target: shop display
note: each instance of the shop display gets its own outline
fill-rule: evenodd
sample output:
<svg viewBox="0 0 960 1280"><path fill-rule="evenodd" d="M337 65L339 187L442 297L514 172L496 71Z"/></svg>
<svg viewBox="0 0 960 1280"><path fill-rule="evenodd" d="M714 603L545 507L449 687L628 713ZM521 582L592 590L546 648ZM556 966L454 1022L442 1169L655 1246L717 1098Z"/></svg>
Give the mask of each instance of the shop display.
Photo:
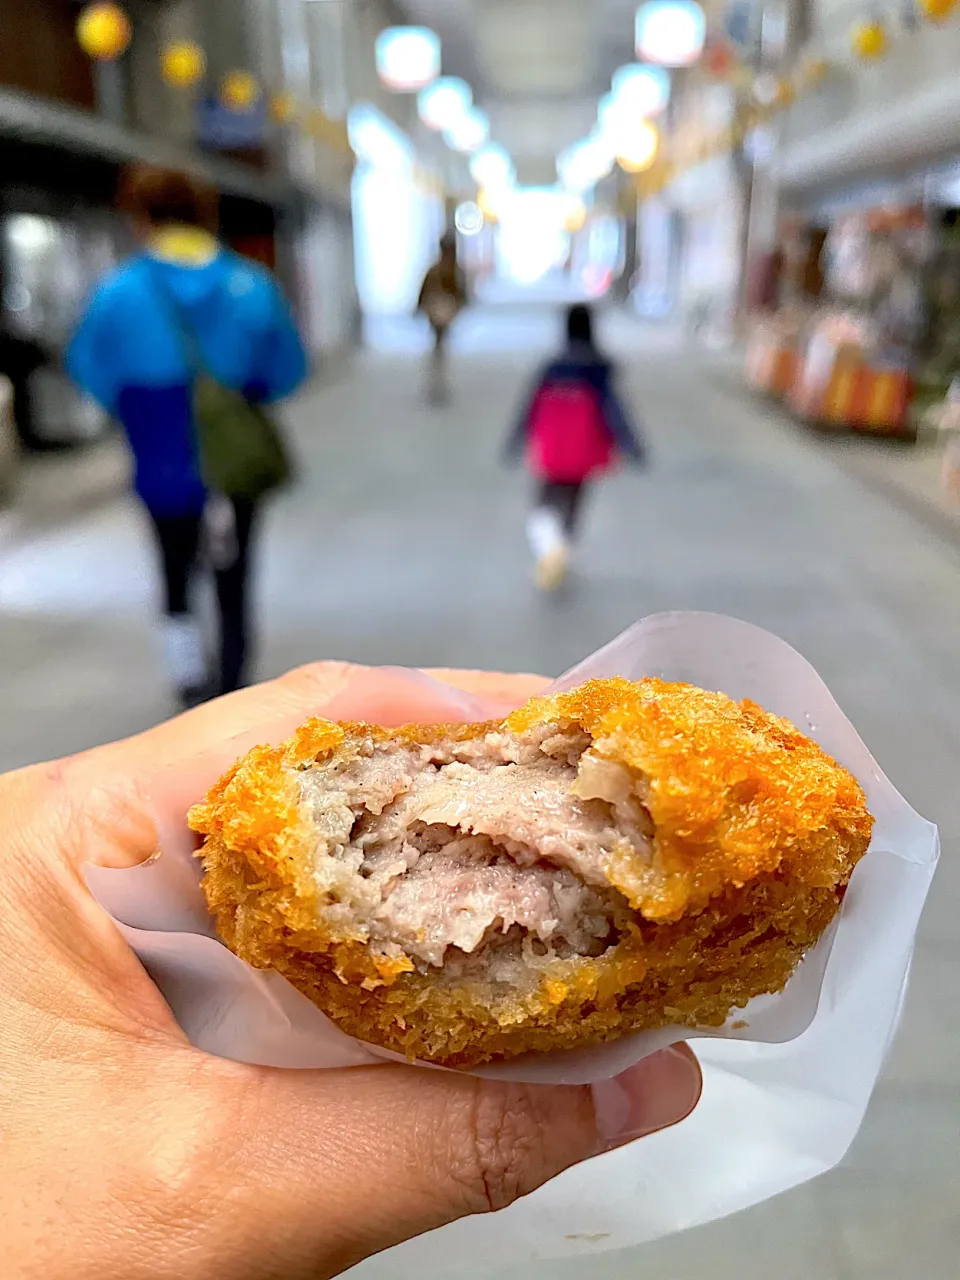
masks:
<svg viewBox="0 0 960 1280"><path fill-rule="evenodd" d="M915 432L914 388L924 340L929 330L930 303L924 277L937 243L927 212L914 206L843 215L827 230L803 226L793 219L780 228L784 267L779 310L755 339L748 358L748 382L784 399L797 414L823 426L907 437ZM789 342L773 336L791 333Z"/></svg>
<svg viewBox="0 0 960 1280"><path fill-rule="evenodd" d="M779 399L786 398L797 381L799 366L798 342L802 331L802 318L790 313L781 313L764 319L755 325L747 349L746 372L748 384L756 390Z"/></svg>
<svg viewBox="0 0 960 1280"><path fill-rule="evenodd" d="M951 505L960 506L960 436L955 435L951 437L944 452L942 464L941 477L942 493Z"/></svg>

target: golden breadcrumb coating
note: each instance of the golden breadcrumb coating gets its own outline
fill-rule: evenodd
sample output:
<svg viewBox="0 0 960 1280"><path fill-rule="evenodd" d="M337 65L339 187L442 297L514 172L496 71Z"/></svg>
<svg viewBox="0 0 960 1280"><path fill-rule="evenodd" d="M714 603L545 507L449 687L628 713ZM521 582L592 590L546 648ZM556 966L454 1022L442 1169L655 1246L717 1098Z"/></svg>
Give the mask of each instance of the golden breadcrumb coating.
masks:
<svg viewBox="0 0 960 1280"><path fill-rule="evenodd" d="M278 970L345 1031L369 1043L443 1065L464 1067L527 1053L573 1048L665 1025L716 1027L758 994L779 991L834 916L851 873L869 844L872 822L858 782L797 729L749 701L737 704L724 695L650 678L595 680L567 693L531 700L500 724L411 726L393 730L312 719L282 746L256 748L234 766L190 813L190 826L203 836L204 889L222 941L250 965ZM571 794L584 812L604 802L582 789L586 759L628 780L631 800L650 821L649 842L617 838L602 850L602 873L612 933L601 954L550 954L515 984L489 979L475 966L454 977L400 948L375 948L362 921L329 915L330 894L318 873L318 826L303 791L304 778L320 768L335 773L380 751L530 738L545 726L582 736L585 753L571 773Z"/></svg>

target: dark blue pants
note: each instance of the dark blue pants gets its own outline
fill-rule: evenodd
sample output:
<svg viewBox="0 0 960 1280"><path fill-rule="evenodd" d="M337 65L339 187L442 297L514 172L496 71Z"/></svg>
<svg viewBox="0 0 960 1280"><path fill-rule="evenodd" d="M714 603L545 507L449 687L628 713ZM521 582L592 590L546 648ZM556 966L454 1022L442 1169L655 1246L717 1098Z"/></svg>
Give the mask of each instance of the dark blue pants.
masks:
<svg viewBox="0 0 960 1280"><path fill-rule="evenodd" d="M244 684L250 648L249 588L251 540L258 508L254 502L234 497L233 501L237 554L232 564L214 571L220 626L219 670L216 674L216 685L219 693L232 692ZM201 552L202 516L164 516L151 512L162 568L166 614L174 616L190 613L190 583L199 567Z"/></svg>

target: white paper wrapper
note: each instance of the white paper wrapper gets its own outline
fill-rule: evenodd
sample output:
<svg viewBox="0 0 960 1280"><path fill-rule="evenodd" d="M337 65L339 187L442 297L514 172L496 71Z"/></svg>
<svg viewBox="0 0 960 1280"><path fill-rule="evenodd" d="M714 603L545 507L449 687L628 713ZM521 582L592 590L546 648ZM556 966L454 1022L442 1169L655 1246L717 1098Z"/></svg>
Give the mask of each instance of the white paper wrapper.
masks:
<svg viewBox="0 0 960 1280"><path fill-rule="evenodd" d="M617 1074L653 1050L680 1038L694 1039L704 1071L704 1096L695 1114L680 1126L568 1171L553 1183L495 1217L463 1220L363 1265L364 1276L488 1274L500 1267L632 1245L732 1213L788 1189L837 1164L856 1134L898 1020L919 917L939 854L937 828L917 815L887 780L813 668L783 641L748 624L710 614L664 614L642 621L556 682L567 689L592 676L661 676L751 699L793 722L859 778L876 821L871 849L854 874L838 920L779 996L757 998L719 1032L699 1033L678 1029L637 1035L593 1050L543 1056L482 1069L482 1074L504 1078L573 1083L596 1081ZM88 882L159 986L192 1042L212 1053L250 1062L293 1067L340 1067L382 1060L382 1054L347 1037L279 976L252 970L216 941L199 887L193 840L184 823L186 808L255 740L281 740L296 726L283 722L197 759L188 796L171 795L161 777L154 792L158 813L178 815L160 824L160 856L133 870L88 869ZM436 689L440 702L458 697Z"/></svg>

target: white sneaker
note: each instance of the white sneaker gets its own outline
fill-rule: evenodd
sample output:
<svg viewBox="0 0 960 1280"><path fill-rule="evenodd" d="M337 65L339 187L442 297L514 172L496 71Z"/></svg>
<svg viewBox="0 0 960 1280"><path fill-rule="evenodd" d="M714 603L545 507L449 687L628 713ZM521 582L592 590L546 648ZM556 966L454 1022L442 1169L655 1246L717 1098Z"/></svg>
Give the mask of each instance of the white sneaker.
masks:
<svg viewBox="0 0 960 1280"><path fill-rule="evenodd" d="M527 534L529 543L536 560L535 580L542 590L554 590L560 586L566 576L569 560L569 550L561 522L555 511L547 507L540 507L531 512L527 521Z"/></svg>
<svg viewBox="0 0 960 1280"><path fill-rule="evenodd" d="M185 690L200 687L208 680L209 674L201 629L196 621L188 615L165 616L161 623L161 635L168 676L176 690Z"/></svg>
<svg viewBox="0 0 960 1280"><path fill-rule="evenodd" d="M537 561L535 579L538 587L545 591L554 591L561 586L566 577L569 561L569 553L565 544L557 544L542 555Z"/></svg>

